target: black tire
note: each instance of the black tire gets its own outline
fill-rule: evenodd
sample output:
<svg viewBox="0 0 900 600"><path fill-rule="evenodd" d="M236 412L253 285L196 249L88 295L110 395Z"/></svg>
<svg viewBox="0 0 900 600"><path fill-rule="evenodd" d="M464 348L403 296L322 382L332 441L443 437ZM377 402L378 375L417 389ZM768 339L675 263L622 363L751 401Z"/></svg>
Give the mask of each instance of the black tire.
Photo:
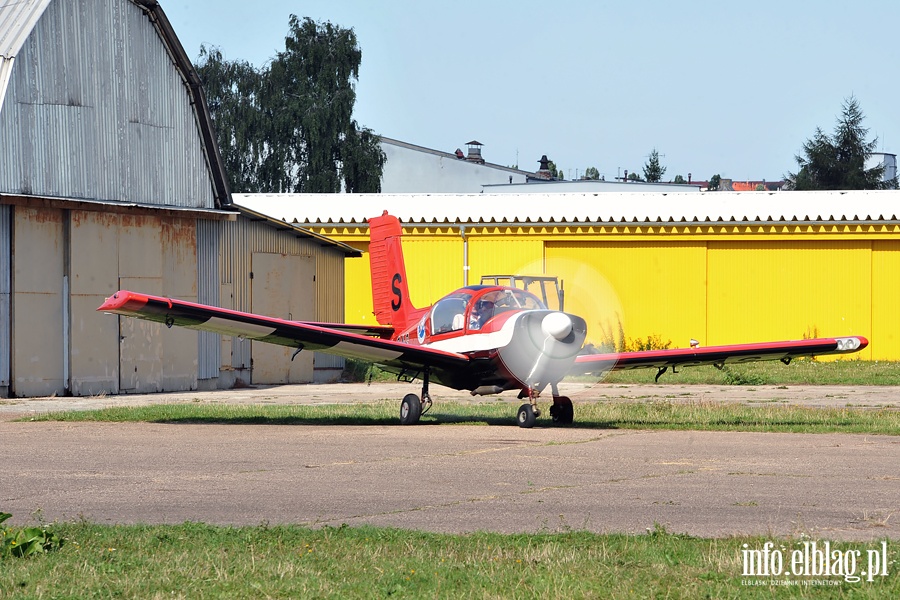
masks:
<svg viewBox="0 0 900 600"><path fill-rule="evenodd" d="M533 408L531 404L522 404L518 410L517 417L518 424L522 428L531 428L535 425L536 417Z"/></svg>
<svg viewBox="0 0 900 600"><path fill-rule="evenodd" d="M404 396L403 400L401 401L400 416L400 423L403 425L417 424L421 415L422 407L421 401L417 395L411 393Z"/></svg>
<svg viewBox="0 0 900 600"><path fill-rule="evenodd" d="M574 419L574 410L571 402L568 398L562 397L559 400L554 402L550 409L551 417L554 423L567 425L572 423Z"/></svg>

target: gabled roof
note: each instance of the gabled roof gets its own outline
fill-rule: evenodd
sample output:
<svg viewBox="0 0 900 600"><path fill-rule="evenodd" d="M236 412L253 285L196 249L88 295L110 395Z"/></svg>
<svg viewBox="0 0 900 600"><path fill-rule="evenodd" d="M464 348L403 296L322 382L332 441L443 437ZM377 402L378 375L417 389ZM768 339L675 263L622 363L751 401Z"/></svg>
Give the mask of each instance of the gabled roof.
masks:
<svg viewBox="0 0 900 600"><path fill-rule="evenodd" d="M235 194L235 203L283 221L311 226L330 224L360 224L386 210L407 224L548 224L650 226L732 224L879 223L900 224L900 190L879 191L809 192L716 192L547 194L541 193L515 194Z"/></svg>
<svg viewBox="0 0 900 600"><path fill-rule="evenodd" d="M246 218L251 221L256 221L263 222L267 225L281 231L287 231L298 237L312 240L316 242L321 246L333 248L342 252L348 257L358 257L363 255L360 251L347 244L332 239L317 233L296 223L289 223L284 221L243 206L235 205L234 207Z"/></svg>

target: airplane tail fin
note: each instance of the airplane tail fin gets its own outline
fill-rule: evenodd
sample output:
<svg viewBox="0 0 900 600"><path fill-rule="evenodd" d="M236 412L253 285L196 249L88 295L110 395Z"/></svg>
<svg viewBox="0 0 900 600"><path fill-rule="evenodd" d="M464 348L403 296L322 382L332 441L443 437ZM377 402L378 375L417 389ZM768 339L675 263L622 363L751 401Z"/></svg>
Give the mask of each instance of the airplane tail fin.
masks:
<svg viewBox="0 0 900 600"><path fill-rule="evenodd" d="M379 324L393 326L396 332L406 328L415 315L416 310L410 302L405 266L401 244L402 228L398 218L385 212L381 216L368 219L370 231L369 251L374 313Z"/></svg>

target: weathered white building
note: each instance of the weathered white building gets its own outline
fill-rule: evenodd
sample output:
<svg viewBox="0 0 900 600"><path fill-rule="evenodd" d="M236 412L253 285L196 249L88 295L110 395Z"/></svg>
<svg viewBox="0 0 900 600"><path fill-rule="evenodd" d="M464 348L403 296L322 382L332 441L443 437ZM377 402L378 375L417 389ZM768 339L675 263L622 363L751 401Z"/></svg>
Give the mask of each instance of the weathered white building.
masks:
<svg viewBox="0 0 900 600"><path fill-rule="evenodd" d="M446 193L481 193L483 185L494 184L525 183L526 178L535 175L530 172L486 162L481 155L482 144L476 141L468 142L466 153L459 149L454 153L430 149L381 136L381 147L386 156L382 180L382 193L419 193L423 192Z"/></svg>
<svg viewBox="0 0 900 600"><path fill-rule="evenodd" d="M458 149L452 153L426 148L381 136L381 147L387 156L382 179L382 194L401 193L505 193L524 194L618 192L681 192L700 191L700 185L592 180L557 180L551 177L546 156L537 161L539 168L533 172L486 162L483 158L482 151L483 144L474 140L467 143L467 150Z"/></svg>

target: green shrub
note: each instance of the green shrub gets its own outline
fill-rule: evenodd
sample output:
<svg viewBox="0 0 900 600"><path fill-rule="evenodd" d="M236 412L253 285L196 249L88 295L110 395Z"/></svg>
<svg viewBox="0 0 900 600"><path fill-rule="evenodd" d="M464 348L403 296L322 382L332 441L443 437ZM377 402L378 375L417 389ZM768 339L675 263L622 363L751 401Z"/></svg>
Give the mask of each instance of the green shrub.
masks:
<svg viewBox="0 0 900 600"><path fill-rule="evenodd" d="M386 371L374 364L363 360L349 358L345 360L345 366L341 378L341 382L353 383L377 381L391 381L396 379L396 375Z"/></svg>
<svg viewBox="0 0 900 600"><path fill-rule="evenodd" d="M0 559L8 557L26 557L59 549L64 543L64 539L48 530L45 526L16 529L2 525L2 523L12 517L10 513L0 512Z"/></svg>

